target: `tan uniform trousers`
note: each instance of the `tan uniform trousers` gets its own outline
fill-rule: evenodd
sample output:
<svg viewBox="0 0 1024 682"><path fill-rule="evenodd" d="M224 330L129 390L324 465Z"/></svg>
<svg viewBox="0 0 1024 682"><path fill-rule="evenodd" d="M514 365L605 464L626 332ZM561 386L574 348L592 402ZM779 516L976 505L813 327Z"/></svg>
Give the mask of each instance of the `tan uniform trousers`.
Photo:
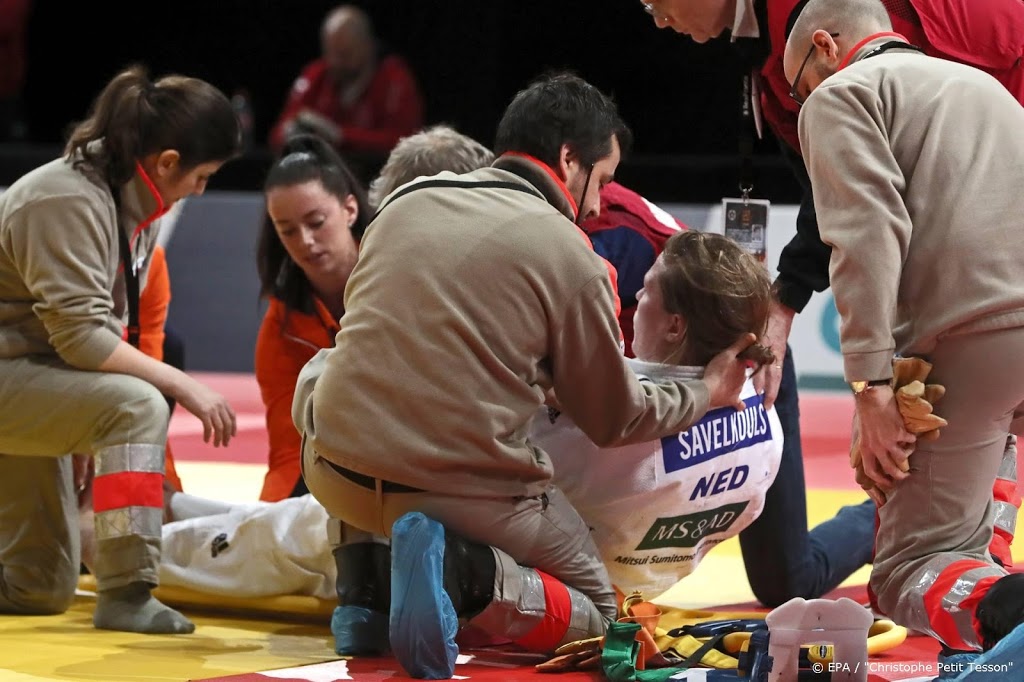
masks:
<svg viewBox="0 0 1024 682"><path fill-rule="evenodd" d="M988 555L994 524L993 485L1002 468L1008 433L1024 434L1024 328L947 337L925 356L934 364L928 380L946 386L946 396L936 405L935 412L950 422L935 442L920 441L910 459L911 475L899 483L879 512L879 526L870 585L881 611L902 625L930 634L954 649L979 648L979 639L972 626L973 610L983 590L971 595L980 580L990 581L1006 574Z"/></svg>
<svg viewBox="0 0 1024 682"><path fill-rule="evenodd" d="M103 476L130 473L162 473L169 409L163 395L149 383L127 375L73 369L52 355L0 360L0 462L0 613L59 613L67 609L73 599L79 573L80 551L77 500L69 452L86 453L96 457L96 482ZM140 581L156 585L159 565L162 509L127 505L96 514L97 553L95 571L100 591Z"/></svg>
<svg viewBox="0 0 1024 682"><path fill-rule="evenodd" d="M359 529L353 541L365 541L367 533L390 537L392 523L404 514L418 510L460 536L492 548L497 562L492 604L469 622L486 632L513 640L527 635L545 616L544 590L534 568L544 572L565 584L571 593L571 621L563 643L603 634L617 610L615 592L587 525L559 489L553 486L540 498L470 498L430 492L385 492L372 490L346 478L307 446L303 453L303 475L310 492L324 505L331 517Z"/></svg>

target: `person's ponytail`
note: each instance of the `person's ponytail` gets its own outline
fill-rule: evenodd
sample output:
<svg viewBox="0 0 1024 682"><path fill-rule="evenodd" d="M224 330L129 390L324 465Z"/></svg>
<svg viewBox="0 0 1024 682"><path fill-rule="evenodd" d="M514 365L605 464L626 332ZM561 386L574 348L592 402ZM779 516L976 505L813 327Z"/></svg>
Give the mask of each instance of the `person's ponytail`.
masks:
<svg viewBox="0 0 1024 682"><path fill-rule="evenodd" d="M124 70L112 79L96 98L86 119L74 125L70 133L64 152L65 156L77 165L84 163L98 170L111 185L118 186L128 181L134 173L136 160L141 156L142 132L146 92L152 89L152 84L144 68L136 65ZM91 144L100 140L104 141L102 145Z"/></svg>

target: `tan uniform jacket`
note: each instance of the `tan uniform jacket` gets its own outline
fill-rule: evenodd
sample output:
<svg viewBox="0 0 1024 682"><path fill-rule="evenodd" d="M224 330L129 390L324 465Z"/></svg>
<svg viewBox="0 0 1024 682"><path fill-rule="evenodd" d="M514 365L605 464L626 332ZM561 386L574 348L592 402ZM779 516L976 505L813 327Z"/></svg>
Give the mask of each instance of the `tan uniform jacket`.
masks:
<svg viewBox="0 0 1024 682"><path fill-rule="evenodd" d="M847 67L825 80L809 97L800 115L800 140L811 181L821 236L832 248L830 269L833 293L842 318L841 339L847 380L888 379L893 351L927 355L943 336L1024 325L1024 240L1020 236L1024 212L1024 109L995 78L971 67L901 49L863 57L890 37L866 44Z"/></svg>
<svg viewBox="0 0 1024 682"><path fill-rule="evenodd" d="M106 183L89 172L77 169L61 158L29 172L0 195L0 358L14 358L34 354L57 354L72 367L95 369L107 359L121 339L128 318L113 198ZM140 288L144 288L147 268L157 237L157 224L149 224L158 210L158 198L139 174L121 189L123 228L132 237L133 258L140 267Z"/></svg>
<svg viewBox="0 0 1024 682"><path fill-rule="evenodd" d="M642 385L623 360L608 269L570 219L573 213L566 195L545 168L526 159L503 157L492 167L461 176L446 173L438 177L470 183L506 181L523 189L436 187L416 190L385 205L362 241L360 258L346 289L345 312L334 350L322 351L311 363L323 363L323 373L307 403L316 368L306 367L297 387L295 417L320 456L361 473L427 490L472 496L534 496L548 487L553 472L550 458L526 439L530 422L549 389L554 388L562 407L597 444L645 441L683 430L707 412L708 392L699 379Z"/></svg>

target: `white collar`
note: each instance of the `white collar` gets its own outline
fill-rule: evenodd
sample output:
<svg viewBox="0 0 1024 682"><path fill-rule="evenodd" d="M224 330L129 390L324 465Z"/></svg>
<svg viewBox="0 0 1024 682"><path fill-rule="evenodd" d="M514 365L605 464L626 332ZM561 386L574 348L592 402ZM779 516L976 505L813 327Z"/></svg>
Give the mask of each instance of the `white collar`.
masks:
<svg viewBox="0 0 1024 682"><path fill-rule="evenodd" d="M656 381L675 379L679 380L694 379L702 379L704 372L704 367L674 365L646 362L631 358L627 358L627 363L633 370L636 375Z"/></svg>

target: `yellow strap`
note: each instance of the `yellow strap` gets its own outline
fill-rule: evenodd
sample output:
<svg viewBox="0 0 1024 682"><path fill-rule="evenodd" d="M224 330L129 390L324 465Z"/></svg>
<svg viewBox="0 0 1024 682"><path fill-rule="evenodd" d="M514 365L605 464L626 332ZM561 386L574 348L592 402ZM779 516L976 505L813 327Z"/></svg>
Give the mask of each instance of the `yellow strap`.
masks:
<svg viewBox="0 0 1024 682"><path fill-rule="evenodd" d="M702 647L705 642L689 635L684 635L676 638L666 638L657 640L661 651L665 653L672 653L684 659L689 657ZM701 658L701 664L705 666L720 669L738 669L738 658L722 653L716 649L711 649Z"/></svg>
<svg viewBox="0 0 1024 682"><path fill-rule="evenodd" d="M689 635L671 638L667 633L675 628L715 620L738 619L760 619L766 616L766 612L744 612L708 611L678 608L662 605L657 605L662 611L655 633L654 639L659 651L666 653L673 651L679 656L688 657L699 649L705 642ZM907 630L886 619L878 619L869 629L867 642L869 656L893 649L903 643L907 637ZM738 659L715 649L705 654L701 662L706 666L722 669L737 669ZM731 633L723 638L721 647L731 654L736 654L745 649L751 633ZM630 595L631 606L637 603L636 595Z"/></svg>

